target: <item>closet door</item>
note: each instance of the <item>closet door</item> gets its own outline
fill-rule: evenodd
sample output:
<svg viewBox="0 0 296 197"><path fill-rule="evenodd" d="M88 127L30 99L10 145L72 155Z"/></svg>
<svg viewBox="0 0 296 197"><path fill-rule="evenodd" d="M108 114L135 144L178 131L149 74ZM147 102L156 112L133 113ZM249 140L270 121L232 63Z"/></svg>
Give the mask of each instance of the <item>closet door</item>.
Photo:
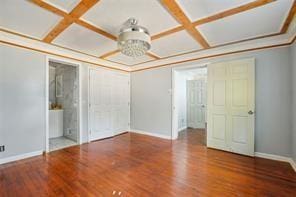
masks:
<svg viewBox="0 0 296 197"><path fill-rule="evenodd" d="M212 64L208 66L208 124L207 145L210 147L252 156L254 155L254 123L255 115L254 117L255 101L255 70L254 72L255 64L254 59L247 59L235 61Z"/></svg>
<svg viewBox="0 0 296 197"><path fill-rule="evenodd" d="M89 119L90 141L95 140L106 138L120 133L125 131L129 129L129 112L130 114L129 105L129 74L120 73L103 69L90 69L89 76Z"/></svg>

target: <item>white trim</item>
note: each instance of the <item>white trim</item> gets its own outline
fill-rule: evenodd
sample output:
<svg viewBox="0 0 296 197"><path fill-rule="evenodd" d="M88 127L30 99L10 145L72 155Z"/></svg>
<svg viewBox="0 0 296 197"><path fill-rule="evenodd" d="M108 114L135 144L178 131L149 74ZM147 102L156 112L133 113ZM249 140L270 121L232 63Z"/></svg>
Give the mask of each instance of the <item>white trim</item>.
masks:
<svg viewBox="0 0 296 197"><path fill-rule="evenodd" d="M78 127L77 144L82 144L82 123L81 125L82 117L82 73L81 75L82 70L82 66L81 62L70 60L66 58L56 57L57 56L46 55L46 60L45 87L45 115L46 119L45 128L45 149L44 147L45 152L49 152L49 61L52 61L60 63L71 66L75 66L77 68L78 74L78 81L79 85L78 90L79 97L78 102L78 108L77 112L78 118Z"/></svg>
<svg viewBox="0 0 296 197"><path fill-rule="evenodd" d="M129 131L129 132L141 134L155 137L166 139L171 140L171 136L161 134L157 134L145 131L139 130L135 130L133 129Z"/></svg>
<svg viewBox="0 0 296 197"><path fill-rule="evenodd" d="M102 65L102 67L106 66L106 67L128 71L130 71L130 67L118 63L107 61L103 59L96 57L91 56L77 51L77 52L47 43L45 43L41 41L32 39L33 38L26 38L26 37L3 31L0 30L0 40L12 44L24 46L28 47L32 50L39 50L43 51L40 53L50 54L58 56L62 59L61 55L62 56L75 59L78 61L82 61L90 63L88 64ZM12 30L0 26L0 28L6 30L6 31L10 31ZM20 32L16 32L14 33L18 33L22 34Z"/></svg>
<svg viewBox="0 0 296 197"><path fill-rule="evenodd" d="M177 139L179 130L178 127L178 105L176 97L176 76L175 78L176 72L178 72L179 71L192 69L201 68L207 67L208 63L197 64L193 62L189 63L191 64L185 66L179 67L174 67L171 69L172 75L172 79L171 84L172 82L172 88L171 92L172 100L171 111L172 115L171 124L172 129L171 132L171 139L173 140Z"/></svg>
<svg viewBox="0 0 296 197"><path fill-rule="evenodd" d="M294 161L291 157L290 163L295 172L296 172L296 161Z"/></svg>
<svg viewBox="0 0 296 197"><path fill-rule="evenodd" d="M296 163L292 158L288 157L282 156L271 154L263 153L259 152L255 152L255 157L258 157L268 159L279 161L285 162L289 163L296 173Z"/></svg>
<svg viewBox="0 0 296 197"><path fill-rule="evenodd" d="M188 128L189 127L185 126L181 128L178 128L178 132L182 131L183 130Z"/></svg>
<svg viewBox="0 0 296 197"><path fill-rule="evenodd" d="M11 162L19 160L24 159L35 156L42 155L43 151L44 150L38 150L40 151L36 151L22 154L8 157L0 159L0 164L2 164Z"/></svg>
<svg viewBox="0 0 296 197"><path fill-rule="evenodd" d="M112 70L105 68L94 66L92 65L87 67L87 78L88 76L87 83L88 98L87 103L88 115L87 132L87 141L89 144L92 140L91 139L90 133L91 135L91 123L90 119L91 115L90 104L91 104L90 99L90 94L91 90L90 85L90 78L91 78L90 74L91 70L100 71L104 70L105 71L111 72L120 73L124 75L127 75L129 79L129 94L128 92L129 98L129 104L130 102L129 109L129 125L128 130L130 130L131 124L131 74L118 70ZM118 135L127 131L121 131L123 132L116 133L112 132L114 133L111 137Z"/></svg>

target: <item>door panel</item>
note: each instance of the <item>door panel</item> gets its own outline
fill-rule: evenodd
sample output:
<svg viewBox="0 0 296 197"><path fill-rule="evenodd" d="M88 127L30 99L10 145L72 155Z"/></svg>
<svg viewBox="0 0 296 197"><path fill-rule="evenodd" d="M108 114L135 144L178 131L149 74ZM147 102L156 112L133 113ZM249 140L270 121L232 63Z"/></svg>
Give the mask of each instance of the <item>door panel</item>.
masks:
<svg viewBox="0 0 296 197"><path fill-rule="evenodd" d="M205 118L206 98L206 94L205 79L200 79L196 80L188 80L187 83L187 126L193 128L205 128Z"/></svg>
<svg viewBox="0 0 296 197"><path fill-rule="evenodd" d="M229 91L231 92L231 96L229 98L229 115L231 116L229 126L230 132L229 146L231 151L233 152L254 156L254 124L255 114L248 114L248 110L254 112L255 108L255 69L254 59L249 59L247 60L242 60L234 61L229 63L230 70L229 77L230 84L229 85Z"/></svg>
<svg viewBox="0 0 296 197"><path fill-rule="evenodd" d="M89 110L90 118L89 116L90 124L90 140L95 140L104 138L112 136L120 133L129 129L130 114L129 103L129 90L130 92L129 83L129 75L127 74L119 73L102 69L91 69L89 74L90 76L89 80L90 92L90 103Z"/></svg>
<svg viewBox="0 0 296 197"><path fill-rule="evenodd" d="M209 92L208 97L208 134L207 136L208 146L211 147L247 155L254 155L254 126L255 92L255 83L255 64L254 59L245 59L236 61L213 64L208 66L208 88ZM223 142L223 136L225 137Z"/></svg>
<svg viewBox="0 0 296 197"><path fill-rule="evenodd" d="M207 146L223 150L227 150L227 145L226 141L227 135L227 116L226 99L227 101L226 94L227 66L221 63L222 64L214 64L208 66L208 81L207 79L208 85L208 110L207 114L208 118L207 117L208 122L207 129Z"/></svg>

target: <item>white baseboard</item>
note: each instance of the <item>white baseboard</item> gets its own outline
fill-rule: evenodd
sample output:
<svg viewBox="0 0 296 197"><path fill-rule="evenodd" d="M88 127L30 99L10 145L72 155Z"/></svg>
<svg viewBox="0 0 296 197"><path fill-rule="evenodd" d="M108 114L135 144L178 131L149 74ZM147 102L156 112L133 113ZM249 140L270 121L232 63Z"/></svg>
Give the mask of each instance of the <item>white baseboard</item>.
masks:
<svg viewBox="0 0 296 197"><path fill-rule="evenodd" d="M19 155L12 156L0 159L0 164L8 163L11 162L27 158L40 155L43 153L43 150L39 150L41 151L36 151L23 154Z"/></svg>
<svg viewBox="0 0 296 197"><path fill-rule="evenodd" d="M265 153L255 152L255 156L258 157L274 160L280 161L287 162L291 165L295 172L296 172L296 163L292 158L283 156L276 155L270 154Z"/></svg>
<svg viewBox="0 0 296 197"><path fill-rule="evenodd" d="M160 138L167 139L171 140L171 136L169 136L161 134L157 134L145 131L139 130L133 130L133 129L128 132L131 132L140 134L147 135Z"/></svg>
<svg viewBox="0 0 296 197"><path fill-rule="evenodd" d="M178 132L182 131L183 130L188 128L189 127L185 126L183 127L179 129L178 128Z"/></svg>

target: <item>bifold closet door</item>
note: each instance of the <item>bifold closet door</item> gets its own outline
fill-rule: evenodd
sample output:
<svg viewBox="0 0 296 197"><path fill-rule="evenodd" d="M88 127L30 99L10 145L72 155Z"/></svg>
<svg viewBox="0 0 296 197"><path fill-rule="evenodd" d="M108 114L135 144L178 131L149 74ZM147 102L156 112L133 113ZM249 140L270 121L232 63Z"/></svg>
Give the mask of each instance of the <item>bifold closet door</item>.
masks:
<svg viewBox="0 0 296 197"><path fill-rule="evenodd" d="M207 146L210 147L227 151L253 156L254 154L254 122L255 116L254 112L255 108L255 59L244 59L235 61L218 63L208 65L208 108L207 119L208 123L207 132Z"/></svg>
<svg viewBox="0 0 296 197"><path fill-rule="evenodd" d="M129 74L112 71L101 69L90 69L89 74L89 116L89 120L90 140L95 140L110 137L125 131L129 129L130 113L130 97Z"/></svg>

